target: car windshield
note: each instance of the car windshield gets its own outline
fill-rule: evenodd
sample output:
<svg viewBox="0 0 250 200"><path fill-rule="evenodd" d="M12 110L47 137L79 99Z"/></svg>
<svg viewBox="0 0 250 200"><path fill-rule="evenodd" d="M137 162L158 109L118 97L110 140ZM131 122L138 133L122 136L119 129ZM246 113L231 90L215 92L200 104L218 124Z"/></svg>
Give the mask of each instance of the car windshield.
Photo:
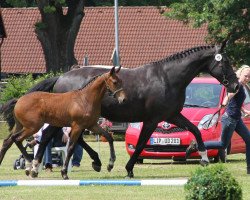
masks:
<svg viewBox="0 0 250 200"><path fill-rule="evenodd" d="M220 96L222 88L222 85L218 84L202 83L190 83L186 89L186 98L185 100L184 107L205 107L203 108L217 107L219 103Z"/></svg>

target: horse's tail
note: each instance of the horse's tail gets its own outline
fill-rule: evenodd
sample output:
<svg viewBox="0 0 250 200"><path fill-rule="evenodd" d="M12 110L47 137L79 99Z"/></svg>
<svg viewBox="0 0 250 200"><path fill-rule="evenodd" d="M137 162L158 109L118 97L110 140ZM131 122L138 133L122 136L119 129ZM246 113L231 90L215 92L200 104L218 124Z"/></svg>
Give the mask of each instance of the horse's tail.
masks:
<svg viewBox="0 0 250 200"><path fill-rule="evenodd" d="M52 91L55 84L59 77L60 76L56 76L56 77L49 78L42 81L37 84L28 91L27 90L26 94L36 91L52 92L50 91Z"/></svg>
<svg viewBox="0 0 250 200"><path fill-rule="evenodd" d="M13 110L14 112L14 108L18 99L14 98L15 99L12 99L7 102L1 107L0 112L2 115L3 113L3 117L6 121L9 127L9 131L11 131L13 128L15 124L14 115Z"/></svg>
<svg viewBox="0 0 250 200"><path fill-rule="evenodd" d="M10 100L3 105L2 106L0 110L0 113L3 114L3 117L6 121L9 127L10 132L13 128L15 124L14 113L13 111L18 99L16 98L14 98ZM48 92L52 91L53 87L58 79L60 77L56 76L58 77L54 77L46 79L40 82L33 87L28 91L27 90L26 94L31 93L37 91L43 91Z"/></svg>

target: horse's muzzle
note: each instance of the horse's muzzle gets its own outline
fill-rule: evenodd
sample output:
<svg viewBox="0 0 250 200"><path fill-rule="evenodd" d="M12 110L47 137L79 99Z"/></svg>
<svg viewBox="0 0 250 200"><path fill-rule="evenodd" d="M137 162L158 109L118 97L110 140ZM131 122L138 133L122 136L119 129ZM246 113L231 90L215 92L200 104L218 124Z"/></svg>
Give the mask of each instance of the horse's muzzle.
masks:
<svg viewBox="0 0 250 200"><path fill-rule="evenodd" d="M227 91L230 93L236 93L239 89L239 84L238 83L234 83L234 85L233 83L231 87L227 87Z"/></svg>
<svg viewBox="0 0 250 200"><path fill-rule="evenodd" d="M126 95L124 91L123 90L119 92L115 95L117 95L117 99L119 103L120 104L126 101Z"/></svg>

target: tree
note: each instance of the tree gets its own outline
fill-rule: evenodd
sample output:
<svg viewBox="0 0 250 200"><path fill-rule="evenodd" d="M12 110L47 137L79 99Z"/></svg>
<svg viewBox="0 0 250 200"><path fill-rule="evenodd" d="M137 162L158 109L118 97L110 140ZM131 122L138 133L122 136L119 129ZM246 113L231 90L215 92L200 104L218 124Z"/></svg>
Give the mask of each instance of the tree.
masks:
<svg viewBox="0 0 250 200"><path fill-rule="evenodd" d="M180 20L185 23L190 24L194 27L199 27L207 23L208 34L206 38L207 42L213 44L221 44L221 42L228 38L229 40L226 50L228 54L232 60L235 65L250 64L250 1L242 0L230 0L226 1L218 0L183 0L178 3L174 3L170 5L170 12L166 12L166 16L171 18Z"/></svg>
<svg viewBox="0 0 250 200"><path fill-rule="evenodd" d="M56 72L61 70L65 72L69 70L70 66L77 63L77 61L74 55L74 48L75 42L82 20L84 16L84 5L83 0L73 0L75 1L68 0L53 0L55 1L47 0L38 0L38 8L41 14L41 21L35 24L35 30L38 39L41 43L45 55L46 65L47 71L51 71ZM63 5L67 5L68 9L64 11Z"/></svg>
<svg viewBox="0 0 250 200"><path fill-rule="evenodd" d="M37 6L40 12L41 16L41 21L36 22L35 26L35 30L37 37L40 42L42 46L45 57L46 64L46 68L47 72L56 72L61 71L65 72L69 70L70 66L77 64L77 61L74 54L74 48L75 42L82 20L84 16L84 0L37 0L36 2L33 0L7 0L4 2L15 7L32 6Z"/></svg>

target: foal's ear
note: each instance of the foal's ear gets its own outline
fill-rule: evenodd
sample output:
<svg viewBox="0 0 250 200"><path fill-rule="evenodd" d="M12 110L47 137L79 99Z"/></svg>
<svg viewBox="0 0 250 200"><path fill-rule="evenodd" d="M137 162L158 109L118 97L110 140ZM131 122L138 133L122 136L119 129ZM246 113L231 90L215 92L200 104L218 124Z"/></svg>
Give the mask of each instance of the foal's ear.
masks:
<svg viewBox="0 0 250 200"><path fill-rule="evenodd" d="M111 68L113 69L110 70L110 75L112 76L115 72L115 66Z"/></svg>

